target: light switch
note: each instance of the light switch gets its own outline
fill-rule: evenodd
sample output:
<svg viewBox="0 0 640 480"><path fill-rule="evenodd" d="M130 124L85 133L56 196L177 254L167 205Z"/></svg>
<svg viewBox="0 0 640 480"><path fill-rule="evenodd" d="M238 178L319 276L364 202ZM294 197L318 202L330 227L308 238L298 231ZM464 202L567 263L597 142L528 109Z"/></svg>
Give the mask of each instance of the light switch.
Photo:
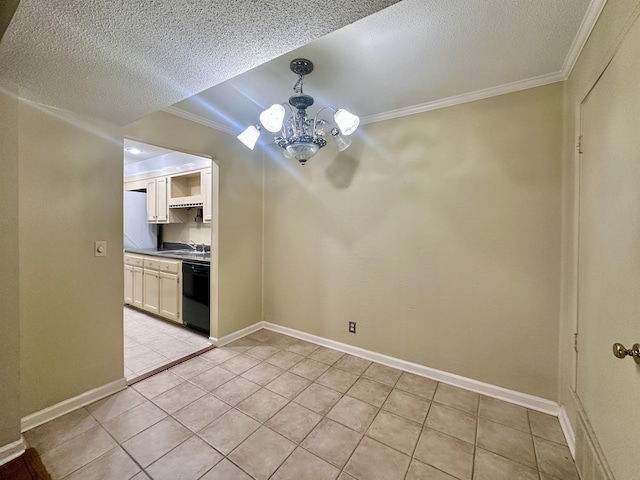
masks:
<svg viewBox="0 0 640 480"><path fill-rule="evenodd" d="M94 248L94 253L95 257L103 257L107 255L107 242L105 241L95 241Z"/></svg>

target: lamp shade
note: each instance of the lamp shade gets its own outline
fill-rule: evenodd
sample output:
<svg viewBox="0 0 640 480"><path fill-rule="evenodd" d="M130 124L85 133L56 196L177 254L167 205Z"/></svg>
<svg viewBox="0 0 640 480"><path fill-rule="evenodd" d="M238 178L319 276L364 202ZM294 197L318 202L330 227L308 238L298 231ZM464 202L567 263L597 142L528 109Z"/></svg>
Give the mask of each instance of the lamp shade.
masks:
<svg viewBox="0 0 640 480"><path fill-rule="evenodd" d="M357 128L360 120L359 117L351 113L344 109L338 109L334 115L334 119L340 130L343 135L349 135L353 133Z"/></svg>
<svg viewBox="0 0 640 480"><path fill-rule="evenodd" d="M253 150L256 143L260 135L260 133L257 127L253 125L251 125L240 134L237 137L244 145Z"/></svg>
<svg viewBox="0 0 640 480"><path fill-rule="evenodd" d="M333 135L332 137L339 151L341 152L347 149L351 144L351 139L345 137L345 136L337 134L338 135Z"/></svg>
<svg viewBox="0 0 640 480"><path fill-rule="evenodd" d="M277 132L281 129L283 124L283 120L285 116L285 110L283 106L279 104L273 104L272 106L262 112L259 117L261 124L269 131L273 133Z"/></svg>

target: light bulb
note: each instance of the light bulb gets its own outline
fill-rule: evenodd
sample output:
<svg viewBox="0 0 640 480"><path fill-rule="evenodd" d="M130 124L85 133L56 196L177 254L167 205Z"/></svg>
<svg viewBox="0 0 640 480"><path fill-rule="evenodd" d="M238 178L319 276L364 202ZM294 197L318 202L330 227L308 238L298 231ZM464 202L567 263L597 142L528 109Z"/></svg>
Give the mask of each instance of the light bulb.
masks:
<svg viewBox="0 0 640 480"><path fill-rule="evenodd" d="M283 106L279 104L275 104L270 107L262 112L259 117L261 124L269 131L275 133L281 130L283 124L283 120L285 116L285 110Z"/></svg>
<svg viewBox="0 0 640 480"><path fill-rule="evenodd" d="M340 130L343 135L349 135L353 133L357 128L360 120L359 117L351 113L344 109L338 109L334 115L334 118Z"/></svg>
<svg viewBox="0 0 640 480"><path fill-rule="evenodd" d="M347 149L351 144L351 139L347 138L344 136L337 133L334 135L332 132L332 137L339 151L341 152Z"/></svg>
<svg viewBox="0 0 640 480"><path fill-rule="evenodd" d="M240 134L237 137L244 145L253 150L256 143L260 135L259 129L255 126L251 125Z"/></svg>

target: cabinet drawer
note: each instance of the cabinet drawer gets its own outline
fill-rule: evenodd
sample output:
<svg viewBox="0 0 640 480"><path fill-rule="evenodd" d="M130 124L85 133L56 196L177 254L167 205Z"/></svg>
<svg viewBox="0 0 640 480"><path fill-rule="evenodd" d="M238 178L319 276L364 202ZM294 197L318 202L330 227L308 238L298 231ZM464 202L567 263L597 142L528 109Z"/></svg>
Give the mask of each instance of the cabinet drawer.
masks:
<svg viewBox="0 0 640 480"><path fill-rule="evenodd" d="M151 257L144 257L144 269L160 270L160 268L161 260Z"/></svg>
<svg viewBox="0 0 640 480"><path fill-rule="evenodd" d="M134 255L126 254L124 258L125 265L137 266L142 267L143 265L143 257Z"/></svg>
<svg viewBox="0 0 640 480"><path fill-rule="evenodd" d="M162 260L161 262L160 260L160 271L170 273L179 273L181 270L181 261Z"/></svg>

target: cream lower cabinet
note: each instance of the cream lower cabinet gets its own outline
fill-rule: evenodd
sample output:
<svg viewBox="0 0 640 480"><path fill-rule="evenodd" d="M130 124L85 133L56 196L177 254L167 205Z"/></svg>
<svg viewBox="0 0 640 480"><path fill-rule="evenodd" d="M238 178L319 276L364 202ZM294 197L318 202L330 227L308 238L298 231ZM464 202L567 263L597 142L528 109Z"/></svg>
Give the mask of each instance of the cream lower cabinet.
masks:
<svg viewBox="0 0 640 480"><path fill-rule="evenodd" d="M125 272L124 285L125 289L124 296L124 303L140 308L143 308L143 257L139 255L126 254L124 259L125 261Z"/></svg>
<svg viewBox="0 0 640 480"><path fill-rule="evenodd" d="M125 286L124 303L128 304L158 315L177 323L181 323L182 296L181 281L181 260L160 259L157 257L125 254L125 277L124 282Z"/></svg>

